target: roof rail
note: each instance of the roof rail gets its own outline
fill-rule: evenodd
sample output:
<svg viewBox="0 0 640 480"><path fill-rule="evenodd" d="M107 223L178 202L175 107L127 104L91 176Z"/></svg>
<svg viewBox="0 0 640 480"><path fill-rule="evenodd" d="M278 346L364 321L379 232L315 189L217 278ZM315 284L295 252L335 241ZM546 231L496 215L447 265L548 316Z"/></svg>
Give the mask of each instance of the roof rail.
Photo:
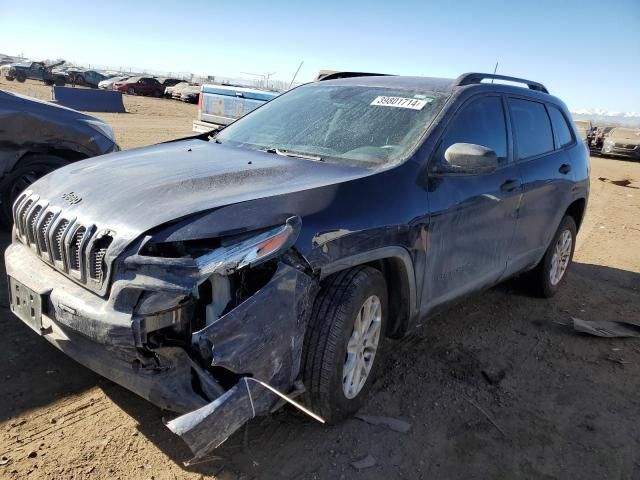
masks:
<svg viewBox="0 0 640 480"><path fill-rule="evenodd" d="M375 73L365 72L346 72L341 71L337 72L333 72L326 74L319 74L315 81L321 81L339 79L359 77L376 76L390 76L390 74Z"/></svg>
<svg viewBox="0 0 640 480"><path fill-rule="evenodd" d="M454 86L461 86L481 83L484 79L491 79L509 81L519 83L526 84L529 89L545 93L549 93L546 87L541 83L520 78L494 74L480 73L466 73L459 76L455 81Z"/></svg>

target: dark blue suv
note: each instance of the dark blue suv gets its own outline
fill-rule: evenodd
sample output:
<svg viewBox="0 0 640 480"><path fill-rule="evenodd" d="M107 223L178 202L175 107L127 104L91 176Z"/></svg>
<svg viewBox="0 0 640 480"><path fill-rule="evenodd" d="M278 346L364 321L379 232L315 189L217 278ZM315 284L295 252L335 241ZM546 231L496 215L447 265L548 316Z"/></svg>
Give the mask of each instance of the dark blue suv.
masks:
<svg viewBox="0 0 640 480"><path fill-rule="evenodd" d="M553 296L565 279L588 198L589 180L588 153L571 121L566 106L538 83L515 78L474 73L451 79L374 76L324 80L292 89L219 132L92 159L57 170L32 185L14 203L14 241L5 254L13 312L33 329L76 360L160 406L183 414L167 424L200 458L248 420L300 395L297 406L334 423L357 410L372 383L383 338L400 338L418 323L454 301L523 272L538 295Z"/></svg>

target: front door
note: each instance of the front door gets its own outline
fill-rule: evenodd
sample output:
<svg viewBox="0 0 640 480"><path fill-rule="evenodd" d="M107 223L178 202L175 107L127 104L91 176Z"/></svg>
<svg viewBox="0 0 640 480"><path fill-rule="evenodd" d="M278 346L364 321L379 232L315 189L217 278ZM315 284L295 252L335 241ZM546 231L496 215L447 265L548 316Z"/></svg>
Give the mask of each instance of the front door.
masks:
<svg viewBox="0 0 640 480"><path fill-rule="evenodd" d="M430 218L422 308L422 313L428 313L435 307L464 294L495 283L505 270L515 228L518 207L522 197L520 177L511 157L503 99L501 95L485 95L473 97L464 104L444 132L429 166L429 200ZM487 147L495 151L499 159L498 169L491 173L471 175L433 173L439 162L443 162L446 149L454 143L470 143Z"/></svg>

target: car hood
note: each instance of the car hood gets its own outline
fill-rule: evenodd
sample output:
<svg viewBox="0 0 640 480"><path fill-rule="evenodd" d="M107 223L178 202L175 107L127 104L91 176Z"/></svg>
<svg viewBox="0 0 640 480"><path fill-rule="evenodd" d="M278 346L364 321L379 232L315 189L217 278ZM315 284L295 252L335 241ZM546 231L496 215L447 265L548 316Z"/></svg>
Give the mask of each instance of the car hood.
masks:
<svg viewBox="0 0 640 480"><path fill-rule="evenodd" d="M152 228L189 215L240 202L307 190L364 177L373 173L371 169L344 166L284 156L223 145L197 139L187 139L89 159L61 168L42 178L32 185L31 190L50 205L61 208L66 218L75 218L84 225L94 225L114 231L119 249Z"/></svg>

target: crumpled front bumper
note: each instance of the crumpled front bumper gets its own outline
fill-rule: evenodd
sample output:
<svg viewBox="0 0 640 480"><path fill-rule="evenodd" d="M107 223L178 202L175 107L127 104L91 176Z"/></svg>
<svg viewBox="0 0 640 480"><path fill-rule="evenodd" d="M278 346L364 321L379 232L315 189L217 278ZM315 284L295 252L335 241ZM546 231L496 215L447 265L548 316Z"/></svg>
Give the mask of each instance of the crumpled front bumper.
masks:
<svg viewBox="0 0 640 480"><path fill-rule="evenodd" d="M237 384L226 391L211 373L196 361L181 347L167 346L153 349L154 362L145 360L136 341L132 311L116 309L109 300L98 296L71 281L40 260L28 247L15 241L5 252L5 262L8 275L40 295L43 300L42 336L73 359L164 409L186 413L170 422L167 427L183 438L198 459L224 441L245 422L255 416L267 413L278 397L256 383L243 380L243 376L255 377L287 393L298 375L305 327L314 279L296 267L280 262L277 270L270 282L243 303L200 331L193 333L195 345L210 345L213 353L212 366L224 368L240 378Z"/></svg>

